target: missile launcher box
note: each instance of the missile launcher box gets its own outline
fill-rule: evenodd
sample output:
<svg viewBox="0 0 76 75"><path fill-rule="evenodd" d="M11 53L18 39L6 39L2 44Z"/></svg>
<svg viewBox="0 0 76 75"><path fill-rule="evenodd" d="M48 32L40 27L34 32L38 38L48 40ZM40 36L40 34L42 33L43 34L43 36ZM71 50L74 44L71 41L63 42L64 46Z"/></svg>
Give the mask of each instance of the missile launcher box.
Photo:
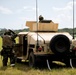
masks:
<svg viewBox="0 0 76 75"><path fill-rule="evenodd" d="M58 23L55 23L51 21L49 22L44 21L46 22L40 22L36 23L36 21L27 21L26 24L26 26L28 26L31 32L32 31L51 31L55 32L58 31ZM37 27L38 27L38 28L37 29Z"/></svg>

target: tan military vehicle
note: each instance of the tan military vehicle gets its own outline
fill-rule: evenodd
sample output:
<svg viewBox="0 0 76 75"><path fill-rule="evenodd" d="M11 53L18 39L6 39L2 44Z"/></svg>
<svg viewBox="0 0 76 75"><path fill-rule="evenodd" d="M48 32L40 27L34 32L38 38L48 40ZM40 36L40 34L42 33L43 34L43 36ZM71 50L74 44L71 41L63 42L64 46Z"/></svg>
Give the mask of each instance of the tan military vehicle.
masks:
<svg viewBox="0 0 76 75"><path fill-rule="evenodd" d="M58 32L58 23L51 22L53 21L51 20L43 20L37 23L35 22L37 21L28 21L26 22L26 26L28 26L30 31L28 32L21 32L18 34L19 40L19 44L16 45L15 49L17 57L18 62L19 61L24 60L29 60L29 65L30 67L34 67L39 60L45 61L44 60L48 61L47 62L48 67L50 63L50 61L61 61L67 64L68 65L70 64L72 67L72 58L76 57L75 56L75 52L73 51L76 51L72 49L72 37L69 33L65 32Z"/></svg>

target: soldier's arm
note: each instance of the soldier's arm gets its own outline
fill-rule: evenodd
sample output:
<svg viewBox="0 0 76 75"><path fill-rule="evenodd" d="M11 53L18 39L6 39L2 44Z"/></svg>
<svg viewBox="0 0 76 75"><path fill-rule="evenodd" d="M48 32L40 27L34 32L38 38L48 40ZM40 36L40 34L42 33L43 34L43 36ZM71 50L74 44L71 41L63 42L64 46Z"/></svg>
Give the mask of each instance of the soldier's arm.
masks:
<svg viewBox="0 0 76 75"><path fill-rule="evenodd" d="M11 33L12 39L15 39L17 36L17 34L13 31L9 29L9 30Z"/></svg>
<svg viewBox="0 0 76 75"><path fill-rule="evenodd" d="M13 37L14 40L17 36L17 34L15 34L11 37Z"/></svg>
<svg viewBox="0 0 76 75"><path fill-rule="evenodd" d="M10 32L12 32L12 34L17 34L15 32L9 29Z"/></svg>
<svg viewBox="0 0 76 75"><path fill-rule="evenodd" d="M17 36L17 34L13 31L9 29L9 30L12 34L12 35L15 39Z"/></svg>

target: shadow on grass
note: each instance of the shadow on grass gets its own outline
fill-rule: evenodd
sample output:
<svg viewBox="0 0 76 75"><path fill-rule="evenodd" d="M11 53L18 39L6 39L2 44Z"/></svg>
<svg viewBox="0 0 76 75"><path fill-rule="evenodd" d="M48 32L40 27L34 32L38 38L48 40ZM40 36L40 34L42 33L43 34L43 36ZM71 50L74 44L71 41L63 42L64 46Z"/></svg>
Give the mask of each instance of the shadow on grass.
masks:
<svg viewBox="0 0 76 75"><path fill-rule="evenodd" d="M45 62L38 62L34 68L30 68L28 62L19 62L21 63L16 63L15 67L12 68L18 70L22 71L27 72L31 70L35 70L33 69L37 70L35 69L44 70L48 70L47 63ZM57 63L51 63L50 67L52 71L52 69L56 69L59 70L57 69L69 68L65 65L64 65ZM5 70L10 67L10 65L9 65L5 67L0 67L0 70L6 71Z"/></svg>
<svg viewBox="0 0 76 75"><path fill-rule="evenodd" d="M42 63L44 62L38 62L34 68L30 68L28 64L28 62L23 62L19 63L16 63L16 68L19 70L26 71L24 72L31 70L31 69L35 69L36 71L36 69L43 70L48 70L47 63L46 62ZM50 68L53 69L58 69L69 68L71 67L67 67L66 65L64 65L57 63L51 63Z"/></svg>
<svg viewBox="0 0 76 75"><path fill-rule="evenodd" d="M27 72L32 69L33 68L31 68L28 66L28 62L19 62L21 63L16 63L16 64L15 68L22 71Z"/></svg>

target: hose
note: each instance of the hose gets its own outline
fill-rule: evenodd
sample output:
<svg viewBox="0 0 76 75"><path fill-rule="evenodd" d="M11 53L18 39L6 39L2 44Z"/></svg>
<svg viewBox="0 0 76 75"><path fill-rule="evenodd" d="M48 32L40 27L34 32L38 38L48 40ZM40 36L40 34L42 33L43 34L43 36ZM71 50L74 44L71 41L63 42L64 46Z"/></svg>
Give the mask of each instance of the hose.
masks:
<svg viewBox="0 0 76 75"><path fill-rule="evenodd" d="M48 69L51 70L48 59L46 60Z"/></svg>
<svg viewBox="0 0 76 75"><path fill-rule="evenodd" d="M74 68L72 63L72 59L70 59L70 65L73 70Z"/></svg>

